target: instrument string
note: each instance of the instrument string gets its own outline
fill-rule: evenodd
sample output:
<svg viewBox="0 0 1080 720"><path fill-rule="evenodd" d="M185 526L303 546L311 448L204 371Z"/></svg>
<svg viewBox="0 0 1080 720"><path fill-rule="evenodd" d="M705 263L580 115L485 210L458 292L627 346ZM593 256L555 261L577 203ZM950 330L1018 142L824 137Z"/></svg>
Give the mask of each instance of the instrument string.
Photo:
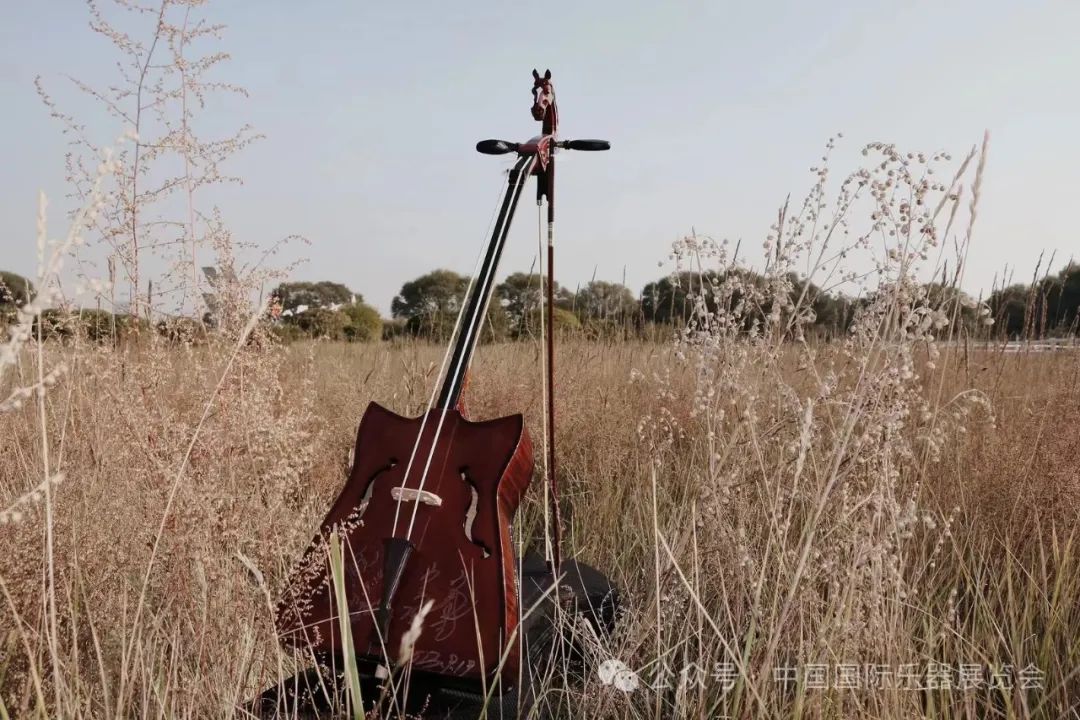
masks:
<svg viewBox="0 0 1080 720"><path fill-rule="evenodd" d="M420 503L419 496L423 491L438 444L446 416L450 408L444 407L441 411L426 462L420 478L417 501L414 502L409 524L405 536L406 540L411 539ZM512 210L516 205L536 162L535 155L526 162L521 164L515 187L508 188L508 192L513 194L510 206L511 212L507 213L502 225L496 228L500 235L505 235L513 214ZM486 316L492 293L487 293L488 297L464 330L464 347L468 348L475 340L476 331ZM462 353L457 362L456 366L451 368L448 380L456 381L467 370L466 361L467 353ZM496 270L496 263L492 262L480 282L481 289L489 284Z"/></svg>
<svg viewBox="0 0 1080 720"><path fill-rule="evenodd" d="M537 206L537 238L540 276L539 297L540 334L539 338L541 361L542 395L541 399L545 414L548 403L547 365L548 361L546 350L543 346L545 335L545 320L546 308L544 286L545 258L543 242L543 205L538 199ZM543 515L545 550L545 559L550 563L553 558L550 511L549 484L548 445L549 441L547 424L545 421L542 425L543 489Z"/></svg>
<svg viewBox="0 0 1080 720"><path fill-rule="evenodd" d="M420 427L401 481L400 490L404 491L420 445L430 412L434 405L448 365L456 339L460 331L468 302L463 301L457 315L450 342L444 355L429 399L423 413ZM465 301L469 297L475 285L483 259L485 246L481 243L468 284L465 296ZM397 535L401 507L405 496L404 492L399 492L395 508L395 515L392 534ZM489 236L498 211L498 198L504 194L501 183L499 193L484 234L485 239Z"/></svg>

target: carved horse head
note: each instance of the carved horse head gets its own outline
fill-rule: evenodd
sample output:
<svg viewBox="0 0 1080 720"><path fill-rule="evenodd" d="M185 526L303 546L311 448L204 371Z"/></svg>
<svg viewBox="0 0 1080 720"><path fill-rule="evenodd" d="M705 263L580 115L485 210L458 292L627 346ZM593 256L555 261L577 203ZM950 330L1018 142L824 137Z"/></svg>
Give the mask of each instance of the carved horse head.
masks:
<svg viewBox="0 0 1080 720"><path fill-rule="evenodd" d="M551 134L557 122L557 111L554 92L551 80L551 73L548 69L542 77L534 68L533 72L534 82L532 91L534 100L531 110L533 118L544 123L543 128L544 134Z"/></svg>

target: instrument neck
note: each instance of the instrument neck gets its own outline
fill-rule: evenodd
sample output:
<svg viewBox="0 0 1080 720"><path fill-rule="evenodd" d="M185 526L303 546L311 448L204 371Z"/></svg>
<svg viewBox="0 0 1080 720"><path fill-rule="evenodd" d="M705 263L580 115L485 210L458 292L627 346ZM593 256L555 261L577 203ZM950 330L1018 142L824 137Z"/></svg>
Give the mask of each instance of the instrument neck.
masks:
<svg viewBox="0 0 1080 720"><path fill-rule="evenodd" d="M455 337L455 345L447 373L435 407L446 410L458 407L466 374L480 334L494 287L495 276L517 204L523 188L533 169L536 159L532 154L519 158L509 173L507 186L495 224L478 275L473 284L471 293L467 299L463 317Z"/></svg>

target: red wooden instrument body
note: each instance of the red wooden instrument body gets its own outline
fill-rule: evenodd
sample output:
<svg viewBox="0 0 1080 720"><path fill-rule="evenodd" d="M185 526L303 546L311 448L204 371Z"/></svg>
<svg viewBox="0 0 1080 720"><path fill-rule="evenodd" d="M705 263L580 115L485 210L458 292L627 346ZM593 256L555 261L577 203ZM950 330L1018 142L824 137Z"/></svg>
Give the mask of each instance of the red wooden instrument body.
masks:
<svg viewBox="0 0 1080 720"><path fill-rule="evenodd" d="M328 579L325 539L336 527L342 540L346 596L354 647L397 662L403 637L424 601L433 601L411 655L416 669L463 678L491 677L504 659L503 672L516 674L517 654L509 642L517 626L519 610L510 522L533 475L532 445L520 414L481 422L470 422L456 409L432 409L421 433L422 418L404 418L372 402L363 416L356 439L354 464L347 483L321 525L320 532L297 567L292 584L278 608L278 629L286 643L319 651L342 651L336 600ZM411 538L415 547L396 593L386 638L380 638L375 617L383 591L383 539L394 535L395 514L400 527L408 523L416 502L416 518ZM432 458L423 489L442 502L437 506L417 500L399 503L400 489L416 488L416 481L403 484L404 474L415 445L414 478L419 478L415 463ZM431 453L440 419L442 427Z"/></svg>

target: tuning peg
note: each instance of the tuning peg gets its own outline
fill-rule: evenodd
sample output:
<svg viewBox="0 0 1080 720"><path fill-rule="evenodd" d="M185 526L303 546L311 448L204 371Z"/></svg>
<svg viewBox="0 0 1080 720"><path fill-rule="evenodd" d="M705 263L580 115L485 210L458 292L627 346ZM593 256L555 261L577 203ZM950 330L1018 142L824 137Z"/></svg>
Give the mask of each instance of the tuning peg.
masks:
<svg viewBox="0 0 1080 720"><path fill-rule="evenodd" d="M476 145L476 150L482 154L495 155L499 155L506 154L517 151L519 144L497 139L480 140Z"/></svg>
<svg viewBox="0 0 1080 720"><path fill-rule="evenodd" d="M582 139L580 140L569 140L558 143L558 146L565 149L583 151L604 151L609 150L611 146L609 141L593 139Z"/></svg>

